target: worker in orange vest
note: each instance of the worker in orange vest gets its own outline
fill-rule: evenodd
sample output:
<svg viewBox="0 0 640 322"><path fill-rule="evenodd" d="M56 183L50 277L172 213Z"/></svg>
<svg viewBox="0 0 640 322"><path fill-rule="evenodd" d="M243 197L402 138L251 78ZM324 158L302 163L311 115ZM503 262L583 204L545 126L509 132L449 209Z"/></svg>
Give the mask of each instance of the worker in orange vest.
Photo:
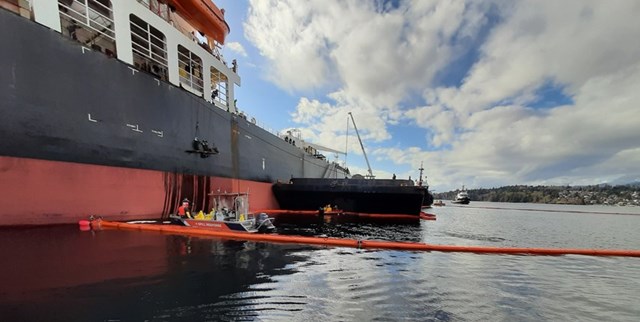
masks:
<svg viewBox="0 0 640 322"><path fill-rule="evenodd" d="M182 204L178 209L178 214L180 217L187 218L192 218L189 207L189 201L186 197L182 202Z"/></svg>

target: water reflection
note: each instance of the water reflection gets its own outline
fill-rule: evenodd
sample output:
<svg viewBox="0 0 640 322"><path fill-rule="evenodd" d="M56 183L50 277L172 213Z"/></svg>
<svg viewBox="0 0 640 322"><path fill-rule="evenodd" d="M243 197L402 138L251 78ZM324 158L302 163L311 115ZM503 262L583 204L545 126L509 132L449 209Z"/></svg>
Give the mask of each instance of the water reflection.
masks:
<svg viewBox="0 0 640 322"><path fill-rule="evenodd" d="M317 223L300 223L278 222L277 229L277 234L291 235L314 236L359 239L408 241L417 242L422 241L422 226L420 222L411 223L395 224L346 222L342 223L325 222Z"/></svg>
<svg viewBox="0 0 640 322"><path fill-rule="evenodd" d="M287 320L357 321L382 320L456 321L477 320L601 320L636 321L640 313L637 304L640 299L640 264L636 258L601 258L582 256L516 256L457 253L385 251L264 243L190 237L146 232L108 230L97 232L79 232L75 226L35 229L0 230L0 256L7 261L0 267L0 315L3 321L41 320L148 320L152 321ZM616 216L591 214L528 212L446 206L437 210L438 220L409 225L310 223L299 225L279 224L280 233L289 234L367 239L418 241L441 244L464 244L498 246L543 246L614 248L638 249L637 230L640 216Z"/></svg>
<svg viewBox="0 0 640 322"><path fill-rule="evenodd" d="M244 292L258 293L251 286L269 283L274 276L293 273L292 263L308 260L308 255L299 251L310 249L305 246L291 245L285 246L251 242L209 239L161 234L110 230L95 232L80 232L73 226L35 229L0 230L1 256L11 261L0 269L1 296L0 313L4 320L49 320L54 315L61 320L88 320L123 319L142 320L166 316L199 320L207 319L207 307L214 303L223 303L231 295ZM37 305L39 310L28 310L32 305Z"/></svg>

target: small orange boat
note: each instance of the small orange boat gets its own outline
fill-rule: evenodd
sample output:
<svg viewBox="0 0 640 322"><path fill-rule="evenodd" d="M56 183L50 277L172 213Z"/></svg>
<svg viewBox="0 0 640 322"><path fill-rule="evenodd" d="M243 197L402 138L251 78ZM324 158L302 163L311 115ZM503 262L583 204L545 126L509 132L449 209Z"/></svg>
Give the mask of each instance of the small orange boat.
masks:
<svg viewBox="0 0 640 322"><path fill-rule="evenodd" d="M433 206L443 206L447 205L441 200L439 200L435 202L434 201Z"/></svg>
<svg viewBox="0 0 640 322"><path fill-rule="evenodd" d="M229 25L227 23L224 19L224 11L220 9L210 0L165 0L168 5L172 6L195 28L202 34L214 39L220 44L224 44L226 37L230 31Z"/></svg>

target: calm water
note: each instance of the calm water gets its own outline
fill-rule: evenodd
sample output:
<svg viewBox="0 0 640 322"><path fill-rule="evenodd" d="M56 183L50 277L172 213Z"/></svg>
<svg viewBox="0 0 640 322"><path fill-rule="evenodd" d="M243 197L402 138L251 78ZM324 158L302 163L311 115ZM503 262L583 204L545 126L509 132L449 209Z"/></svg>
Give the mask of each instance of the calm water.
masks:
<svg viewBox="0 0 640 322"><path fill-rule="evenodd" d="M61 227L0 230L0 316L3 321L105 321L188 321L213 320L341 321L398 320L474 321L479 320L504 321L638 321L640 317L640 258L569 256L526 256L425 252L377 251L297 245L283 245L166 235L148 232L118 231L81 232L74 226ZM438 217L438 221L424 221L418 225L334 225L280 226L282 233L375 239L420 241L439 244L544 247L607 248L640 249L640 208L485 203L475 202L468 206L448 206L431 209Z"/></svg>

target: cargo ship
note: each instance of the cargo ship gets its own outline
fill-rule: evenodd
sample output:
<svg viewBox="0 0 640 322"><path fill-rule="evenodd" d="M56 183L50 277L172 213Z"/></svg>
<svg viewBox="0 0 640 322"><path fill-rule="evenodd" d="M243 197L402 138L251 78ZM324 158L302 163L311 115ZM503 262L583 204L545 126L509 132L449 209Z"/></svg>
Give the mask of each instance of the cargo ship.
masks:
<svg viewBox="0 0 640 322"><path fill-rule="evenodd" d="M208 194L212 192L249 192L253 209L273 209L278 207L271 188L276 181L288 182L292 178L350 178L348 169L281 135L272 133L236 109L234 87L241 84L235 59L230 65L220 53L230 29L224 18L224 10L207 0L0 0L0 116L0 226L62 224L76 222L91 215L98 215L111 220L125 220L166 217L174 212L183 198L191 199L193 209L210 209Z"/></svg>

